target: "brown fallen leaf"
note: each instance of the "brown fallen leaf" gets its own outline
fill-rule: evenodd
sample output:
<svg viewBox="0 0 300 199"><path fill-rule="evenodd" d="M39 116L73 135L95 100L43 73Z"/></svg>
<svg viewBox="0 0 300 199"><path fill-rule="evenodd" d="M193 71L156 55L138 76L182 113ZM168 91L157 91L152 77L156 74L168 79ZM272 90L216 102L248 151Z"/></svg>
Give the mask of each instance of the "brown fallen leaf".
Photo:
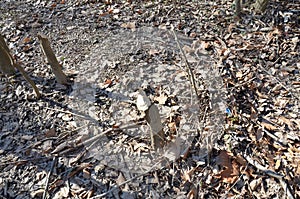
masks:
<svg viewBox="0 0 300 199"><path fill-rule="evenodd" d="M294 125L295 126L291 120L283 116L281 116L278 118L279 124L283 125L281 124L285 124L289 126L288 127L291 129L294 129Z"/></svg>
<svg viewBox="0 0 300 199"><path fill-rule="evenodd" d="M240 155L237 155L236 158L236 160L240 165L245 166L247 165L247 161Z"/></svg>
<svg viewBox="0 0 300 199"><path fill-rule="evenodd" d="M235 183L239 176L239 165L235 162L237 161L232 161L232 163L230 167L226 168L220 172L220 173L215 176L215 177L220 178L222 182L231 184Z"/></svg>
<svg viewBox="0 0 300 199"><path fill-rule="evenodd" d="M189 170L184 170L182 174L181 175L182 180L183 178L183 184L186 182L191 182L191 176L194 174L195 168L193 168Z"/></svg>
<svg viewBox="0 0 300 199"><path fill-rule="evenodd" d="M289 102L289 100L280 98L278 99L276 99L274 103L275 106L278 106L282 108L286 107Z"/></svg>
<svg viewBox="0 0 300 199"><path fill-rule="evenodd" d="M249 185L252 191L255 191L258 187L260 184L261 186L262 178L257 178L259 179L255 179L250 182Z"/></svg>
<svg viewBox="0 0 300 199"><path fill-rule="evenodd" d="M220 178L222 182L228 183L230 184L235 183L239 176L240 171L239 173L240 164L235 160L230 160L235 158L233 157L234 156L230 153L226 151L221 151L219 155L216 158L216 163L226 168L224 169L216 175L215 176L216 178Z"/></svg>
<svg viewBox="0 0 300 199"><path fill-rule="evenodd" d="M45 132L45 137L49 138L52 137L56 137L57 135L57 134L54 128L51 129Z"/></svg>
<svg viewBox="0 0 300 199"><path fill-rule="evenodd" d="M169 124L168 122L168 126L169 128L171 133L175 133L177 130L176 122L170 122Z"/></svg>
<svg viewBox="0 0 300 199"><path fill-rule="evenodd" d="M116 180L117 185L119 185L119 186L123 184L126 180L126 179L123 174L124 173L120 172L118 178ZM129 187L128 184L124 184L126 185L124 186L119 187L124 191L129 191Z"/></svg>
<svg viewBox="0 0 300 199"><path fill-rule="evenodd" d="M110 79L106 79L104 83L105 84L110 86L111 85L113 81Z"/></svg>
<svg viewBox="0 0 300 199"><path fill-rule="evenodd" d="M266 99L270 98L268 96L261 93L257 90L256 93L257 94L259 98Z"/></svg>
<svg viewBox="0 0 300 199"><path fill-rule="evenodd" d="M196 187L196 186L193 185L192 188L187 195L187 199L194 199L198 198L198 191Z"/></svg>
<svg viewBox="0 0 300 199"><path fill-rule="evenodd" d="M123 172L120 172L118 178L116 179L116 183L119 185L126 181L125 177L124 176L122 173Z"/></svg>
<svg viewBox="0 0 300 199"><path fill-rule="evenodd" d="M236 182L236 181L239 177L239 166L237 162L236 161L232 161L232 167L230 168L225 169L221 175L222 177L222 181L226 183L232 184Z"/></svg>
<svg viewBox="0 0 300 199"><path fill-rule="evenodd" d="M273 125L269 123L263 122L261 124L262 127L268 130L278 130L276 129L278 128Z"/></svg>
<svg viewBox="0 0 300 199"><path fill-rule="evenodd" d="M150 54L148 55L155 55L160 53L161 52L156 49L151 48L148 53Z"/></svg>
<svg viewBox="0 0 300 199"><path fill-rule="evenodd" d="M135 22L128 22L126 23L122 23L121 26L123 28L131 29L133 32L136 28L136 26Z"/></svg>
<svg viewBox="0 0 300 199"><path fill-rule="evenodd" d="M32 40L30 37L26 37L23 39L23 43L26 44L30 43Z"/></svg>
<svg viewBox="0 0 300 199"><path fill-rule="evenodd" d="M236 77L238 78L242 78L243 76L243 72L242 71L238 71L237 73L236 71Z"/></svg>
<svg viewBox="0 0 300 199"><path fill-rule="evenodd" d="M297 168L295 172L295 175L296 173L299 177L300 175L300 161L298 161L297 164Z"/></svg>
<svg viewBox="0 0 300 199"><path fill-rule="evenodd" d="M227 151L223 150L222 150L218 156L216 158L216 163L219 165L226 167L230 167L231 165L230 160L230 156L229 156Z"/></svg>

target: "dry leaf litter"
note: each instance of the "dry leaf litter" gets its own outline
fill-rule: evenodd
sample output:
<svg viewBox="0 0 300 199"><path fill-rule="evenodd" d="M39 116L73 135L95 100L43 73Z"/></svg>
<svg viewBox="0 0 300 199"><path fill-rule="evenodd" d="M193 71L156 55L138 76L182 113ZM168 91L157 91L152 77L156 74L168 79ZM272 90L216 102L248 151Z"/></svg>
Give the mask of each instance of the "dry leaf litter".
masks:
<svg viewBox="0 0 300 199"><path fill-rule="evenodd" d="M4 1L0 1L1 34L4 35L12 53L35 82L43 95L42 99L36 101L30 87L18 72L12 79L1 75L0 108L0 194L2 198L195 198L300 198L300 138L299 95L300 91L299 58L299 2L291 0L287 1L271 0L265 13L257 13L249 6L244 7L240 18L235 18L233 1L199 1L185 2L145 1L139 2L123 1ZM150 154L149 127L143 123L143 113L136 108L136 92L141 86L151 101L158 106L169 146L163 153L148 157L142 154ZM68 87L57 84L49 67L43 58L36 36L40 32L47 35L64 70L73 83ZM201 98L196 99L187 75L185 61L171 31L171 24L175 27L179 42L193 70ZM126 129L119 128L131 124L136 126ZM120 155L118 161L112 155ZM96 140L91 139L101 133ZM153 167L152 162L160 163ZM213 90L221 91L220 95Z"/></svg>

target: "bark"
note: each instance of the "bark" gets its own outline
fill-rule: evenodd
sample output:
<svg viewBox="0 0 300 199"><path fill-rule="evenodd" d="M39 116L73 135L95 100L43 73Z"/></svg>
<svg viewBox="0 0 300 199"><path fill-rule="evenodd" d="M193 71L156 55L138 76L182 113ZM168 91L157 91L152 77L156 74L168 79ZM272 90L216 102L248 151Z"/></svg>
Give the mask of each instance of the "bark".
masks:
<svg viewBox="0 0 300 199"><path fill-rule="evenodd" d="M38 33L38 38L40 42L43 53L47 58L48 62L50 65L58 83L66 85L70 84L68 82L67 76L63 73L62 68L59 63L50 45L50 43L48 39L45 35L39 34Z"/></svg>
<svg viewBox="0 0 300 199"><path fill-rule="evenodd" d="M16 72L14 68L14 62L9 50L8 46L7 46L3 36L1 34L0 36L0 72L7 75L12 75Z"/></svg>
<svg viewBox="0 0 300 199"><path fill-rule="evenodd" d="M39 99L41 95L37 87L33 81L30 78L25 71L15 60L10 53L9 49L3 37L0 34L0 58L1 56L0 63L0 67L1 71L5 74L11 75L15 73L15 69L16 67L23 76L27 82L31 85L34 90L36 94L37 99Z"/></svg>
<svg viewBox="0 0 300 199"><path fill-rule="evenodd" d="M30 78L25 71L18 63L14 63L14 67L16 67L20 72L28 83L32 86L36 94L37 99L38 99L42 96L41 95L37 87L33 81L33 80L30 79Z"/></svg>

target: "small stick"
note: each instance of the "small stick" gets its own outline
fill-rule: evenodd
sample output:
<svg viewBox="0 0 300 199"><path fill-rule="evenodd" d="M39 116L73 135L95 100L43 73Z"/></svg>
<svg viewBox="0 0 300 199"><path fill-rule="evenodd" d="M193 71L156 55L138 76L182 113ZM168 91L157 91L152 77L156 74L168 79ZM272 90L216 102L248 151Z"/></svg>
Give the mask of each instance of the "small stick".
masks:
<svg viewBox="0 0 300 199"><path fill-rule="evenodd" d="M65 110L56 109L47 107L43 107L46 109L60 112L73 115L74 116L75 116L88 120L92 121L96 123L97 123L97 120L89 116L79 114L68 111L63 111Z"/></svg>
<svg viewBox="0 0 300 199"><path fill-rule="evenodd" d="M275 141L279 144L283 146L286 146L287 145L286 141L282 140L284 141L279 140L281 139L279 138L275 135L269 132L265 129L263 129L264 134L265 133Z"/></svg>
<svg viewBox="0 0 300 199"><path fill-rule="evenodd" d="M82 142L75 146L76 147L82 147L82 146L90 144L92 141L92 146L94 144L93 142L97 141L100 138L106 134L110 132L115 131L122 130L135 127L140 124L142 124L145 122L138 122L140 123L132 124L131 124L115 128L110 128L103 132L91 138L86 140L83 142ZM73 150L73 148L69 148L65 150L60 152L59 155L62 155L67 153Z"/></svg>
<svg viewBox="0 0 300 199"><path fill-rule="evenodd" d="M54 165L55 165L57 160L57 156L54 156L53 159L50 170L48 173L46 180L45 188L43 193L43 197L41 198L46 199L49 185L49 179L51 175L52 171L53 173Z"/></svg>
<svg viewBox="0 0 300 199"><path fill-rule="evenodd" d="M93 137L89 139L84 141L85 142L80 143L79 146L82 146L90 143L98 139L104 135L112 131L124 130L125 129L137 127L139 124L143 124L145 122L138 122L140 123L126 125L119 127L115 128L111 128Z"/></svg>
<svg viewBox="0 0 300 199"><path fill-rule="evenodd" d="M3 36L0 33L0 58L1 56L0 65L0 71L4 74L6 74L10 76L14 74L15 74L15 70L13 66L13 64L14 60L13 60L8 47L5 41Z"/></svg>
<svg viewBox="0 0 300 199"><path fill-rule="evenodd" d="M14 64L14 68L15 66L20 72L28 83L31 85L35 92L37 99L40 99L41 95L41 92L40 94L39 90L33 80L30 79L30 78L25 71L19 64L15 62Z"/></svg>
<svg viewBox="0 0 300 199"><path fill-rule="evenodd" d="M191 68L189 62L188 64L187 58L183 50L180 45L179 40L178 42L178 38L174 30L173 24L172 26L171 24L172 30L172 32L175 38L175 40L179 49L180 49L180 51L184 59L185 65L186 63L187 70L188 76L189 74L189 79L194 89L195 93L198 99L199 96L198 95L197 88L195 83L195 79Z"/></svg>
<svg viewBox="0 0 300 199"><path fill-rule="evenodd" d="M45 159L49 159L45 157L36 157L38 158L33 158L21 160L11 161L12 160L7 160L3 162L0 162L0 166L3 166L16 164L27 163L25 162L36 161Z"/></svg>

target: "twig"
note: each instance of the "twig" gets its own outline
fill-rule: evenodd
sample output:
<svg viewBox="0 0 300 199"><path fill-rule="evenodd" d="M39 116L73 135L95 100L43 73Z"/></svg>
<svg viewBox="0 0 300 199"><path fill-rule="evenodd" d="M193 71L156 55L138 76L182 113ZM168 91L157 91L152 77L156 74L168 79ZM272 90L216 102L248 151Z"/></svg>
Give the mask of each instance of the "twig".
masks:
<svg viewBox="0 0 300 199"><path fill-rule="evenodd" d="M14 64L14 60L10 53L10 51L5 41L4 37L0 34L0 58L1 56L0 65L0 70L2 74L6 74L10 76L12 75L16 72L13 65Z"/></svg>
<svg viewBox="0 0 300 199"><path fill-rule="evenodd" d="M291 199L295 199L295 198L291 192L291 189L285 181L284 178L284 176L273 171L268 169L260 164L256 161L251 158L250 156L246 155L244 158L252 165L263 172L270 176L275 178L278 179L283 189L287 195L288 198Z"/></svg>
<svg viewBox="0 0 300 199"><path fill-rule="evenodd" d="M287 144L287 142L283 140L284 141L279 140L281 139L279 138L275 135L271 133L265 129L263 129L264 134L265 133L275 141L279 144L283 146L286 146Z"/></svg>
<svg viewBox="0 0 300 199"><path fill-rule="evenodd" d="M12 160L7 160L3 162L0 162L0 166L11 165L24 163L38 160L47 159L46 157L36 157L38 158L33 158L21 160L11 161Z"/></svg>
<svg viewBox="0 0 300 199"><path fill-rule="evenodd" d="M190 81L194 89L195 93L198 99L198 97L199 97L197 89L195 82L195 79L191 68L189 62L188 64L187 58L178 40L178 38L174 30L174 28L172 24L171 26L172 32L175 38L175 40L179 49L180 49L180 51L184 59L184 60L187 70L186 70L188 74L189 78Z"/></svg>
<svg viewBox="0 0 300 199"><path fill-rule="evenodd" d="M27 82L31 85L35 92L37 99L40 99L41 95L41 92L40 94L39 90L33 80L30 79L30 78L25 71L19 64L15 62L14 64L14 68L15 66L23 76Z"/></svg>
<svg viewBox="0 0 300 199"><path fill-rule="evenodd" d="M143 124L145 122L138 122L140 123L125 125L120 127L114 128L110 128L103 132L91 138L86 140L83 142L82 142L75 146L76 148L81 147L85 145L87 145L91 143L94 144L93 142L97 141L100 138L106 134L113 131L118 131L126 129L135 127L139 125L139 124ZM75 149L73 148L69 148L65 150L60 152L59 155L62 155L67 153Z"/></svg>
<svg viewBox="0 0 300 199"><path fill-rule="evenodd" d="M51 175L52 171L53 173L54 165L55 165L57 160L57 156L54 156L53 159L50 170L48 173L46 180L45 187L43 194L43 197L41 198L46 199L49 185L49 179Z"/></svg>
<svg viewBox="0 0 300 199"><path fill-rule="evenodd" d="M83 145L89 144L89 143L94 141L98 139L104 135L112 131L118 131L122 130L136 127L140 124L144 124L144 122L140 122L135 124L130 124L122 126L115 128L111 128L105 131L104 132L97 135L81 143L81 147Z"/></svg>
<svg viewBox="0 0 300 199"><path fill-rule="evenodd" d="M89 116L82 115L68 111L63 111L65 110L56 109L47 107L43 107L46 109L60 112L73 115L81 118L95 122L96 120L93 118Z"/></svg>

